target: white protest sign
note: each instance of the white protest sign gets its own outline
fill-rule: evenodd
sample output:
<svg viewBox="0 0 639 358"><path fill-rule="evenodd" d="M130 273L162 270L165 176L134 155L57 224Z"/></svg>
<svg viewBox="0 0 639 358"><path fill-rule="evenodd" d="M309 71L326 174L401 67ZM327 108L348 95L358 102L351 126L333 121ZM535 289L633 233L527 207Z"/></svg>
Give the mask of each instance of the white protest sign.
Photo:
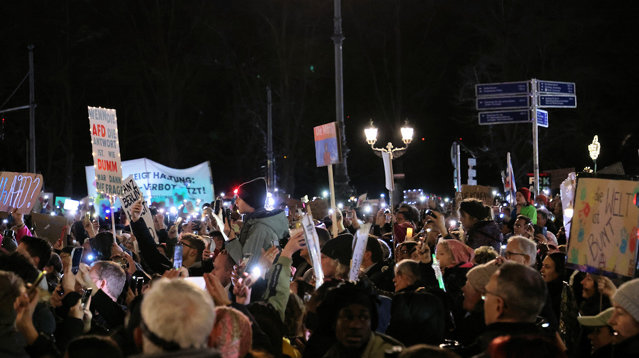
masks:
<svg viewBox="0 0 639 358"><path fill-rule="evenodd" d="M123 181L122 192L119 196L122 206L122 207L131 222L131 208L136 201L143 199L143 195L133 177L134 176L129 176ZM156 244L159 242L155 229L152 216L149 209L146 201L142 200L143 209L141 215L141 217L144 221Z"/></svg>
<svg viewBox="0 0 639 358"><path fill-rule="evenodd" d="M98 108L89 106L88 109L92 147L92 153L94 161L96 188L98 192L110 195L120 195L122 188L122 173L117 124L116 112L114 109Z"/></svg>
<svg viewBox="0 0 639 358"><path fill-rule="evenodd" d="M351 262L351 266L349 274L349 281L357 281L359 275L359 271L366 248L371 225L372 224L368 223L361 226L356 233L355 238L356 242L355 246L353 250L353 254Z"/></svg>
<svg viewBox="0 0 639 358"><path fill-rule="evenodd" d="M321 254L318 235L312 218L312 214L304 214L300 213L302 220L302 224L304 231L306 243L311 260L313 271L315 278L315 286L317 290L324 282L324 277L321 264Z"/></svg>
<svg viewBox="0 0 639 358"><path fill-rule="evenodd" d="M28 214L32 210L34 205L38 199L43 184L42 175L38 174L26 173L4 172L0 172L0 211L11 212L12 209L16 209L20 214Z"/></svg>

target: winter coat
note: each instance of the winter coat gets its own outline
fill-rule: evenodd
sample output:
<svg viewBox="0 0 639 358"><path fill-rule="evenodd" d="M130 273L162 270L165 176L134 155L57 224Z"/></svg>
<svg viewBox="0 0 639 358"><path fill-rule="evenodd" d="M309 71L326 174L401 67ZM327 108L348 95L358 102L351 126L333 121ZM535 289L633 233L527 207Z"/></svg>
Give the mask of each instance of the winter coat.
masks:
<svg viewBox="0 0 639 358"><path fill-rule="evenodd" d="M491 246L498 252L500 251L500 247L503 239L503 236L499 227L493 220L485 220L475 223L468 231L466 237L466 244L472 248L475 249L481 246Z"/></svg>
<svg viewBox="0 0 639 358"><path fill-rule="evenodd" d="M417 344L429 344L436 345L440 344L443 340L445 328L445 308L440 299L424 290L421 290L414 286L409 286L396 293L392 300L391 317L391 321L386 333L398 339L406 346L411 346Z"/></svg>
<svg viewBox="0 0 639 358"><path fill-rule="evenodd" d="M249 262L249 266L253 263L257 262L262 253L262 250L266 251L276 243L288 234L288 220L283 210L269 211L262 209L255 212L244 215L244 223L242 227L238 238L232 240L226 243L225 247L231 257L236 263L240 263L245 254L250 254L251 258Z"/></svg>

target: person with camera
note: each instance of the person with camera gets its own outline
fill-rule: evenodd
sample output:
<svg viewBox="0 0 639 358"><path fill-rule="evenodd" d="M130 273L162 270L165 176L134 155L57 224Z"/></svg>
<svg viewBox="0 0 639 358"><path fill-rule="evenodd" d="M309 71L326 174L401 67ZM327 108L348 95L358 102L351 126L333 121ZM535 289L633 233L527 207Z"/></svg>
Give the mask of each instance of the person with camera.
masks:
<svg viewBox="0 0 639 358"><path fill-rule="evenodd" d="M244 222L238 237L227 242L225 246L227 250L235 262L241 262L245 255L250 255L249 267L257 261L261 254L263 249L265 251L274 245L279 247L279 241L288 235L288 220L283 210L268 211L264 208L266 201L266 182L264 178L257 178L239 185L237 195L236 204L240 213L244 215Z"/></svg>

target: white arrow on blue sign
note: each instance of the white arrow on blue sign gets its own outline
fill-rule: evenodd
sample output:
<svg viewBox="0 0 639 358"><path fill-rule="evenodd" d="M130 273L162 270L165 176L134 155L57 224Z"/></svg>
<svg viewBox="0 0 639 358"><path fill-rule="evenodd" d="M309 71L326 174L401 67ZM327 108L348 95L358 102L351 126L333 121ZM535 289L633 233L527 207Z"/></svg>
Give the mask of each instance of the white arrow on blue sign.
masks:
<svg viewBox="0 0 639 358"><path fill-rule="evenodd" d="M531 97L527 95L522 96L496 97L478 97L476 100L476 109L479 110L504 109L522 108L526 108L530 107L530 101Z"/></svg>
<svg viewBox="0 0 639 358"><path fill-rule="evenodd" d="M531 111L527 109L522 110L499 111L487 112L480 112L478 116L480 125L504 124L511 123L517 123L528 122L532 121Z"/></svg>
<svg viewBox="0 0 639 358"><path fill-rule="evenodd" d="M576 83L572 82L546 81L542 80L537 80L537 87L538 92L543 93L548 93L565 94L576 95L576 90L575 84Z"/></svg>
<svg viewBox="0 0 639 358"><path fill-rule="evenodd" d="M577 106L576 100L576 96L554 95L538 95L538 106L548 108L576 108Z"/></svg>
<svg viewBox="0 0 639 358"><path fill-rule="evenodd" d="M521 81L519 82L489 83L485 84L476 84L475 88L477 97L486 96L510 95L527 94L529 93L529 81Z"/></svg>
<svg viewBox="0 0 639 358"><path fill-rule="evenodd" d="M544 110L538 109L537 110L537 124L542 127L548 128L548 112Z"/></svg>

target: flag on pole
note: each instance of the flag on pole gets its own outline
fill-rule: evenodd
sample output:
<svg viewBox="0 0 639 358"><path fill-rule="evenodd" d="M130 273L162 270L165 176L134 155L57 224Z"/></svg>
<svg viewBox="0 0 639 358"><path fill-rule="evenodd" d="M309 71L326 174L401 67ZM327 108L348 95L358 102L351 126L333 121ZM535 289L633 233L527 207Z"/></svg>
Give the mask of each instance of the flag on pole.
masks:
<svg viewBox="0 0 639 358"><path fill-rule="evenodd" d="M504 181L504 190L506 193L510 193L510 197L511 205L514 200L516 191L516 186L514 174L512 166L510 152L507 152L507 170L506 175Z"/></svg>

